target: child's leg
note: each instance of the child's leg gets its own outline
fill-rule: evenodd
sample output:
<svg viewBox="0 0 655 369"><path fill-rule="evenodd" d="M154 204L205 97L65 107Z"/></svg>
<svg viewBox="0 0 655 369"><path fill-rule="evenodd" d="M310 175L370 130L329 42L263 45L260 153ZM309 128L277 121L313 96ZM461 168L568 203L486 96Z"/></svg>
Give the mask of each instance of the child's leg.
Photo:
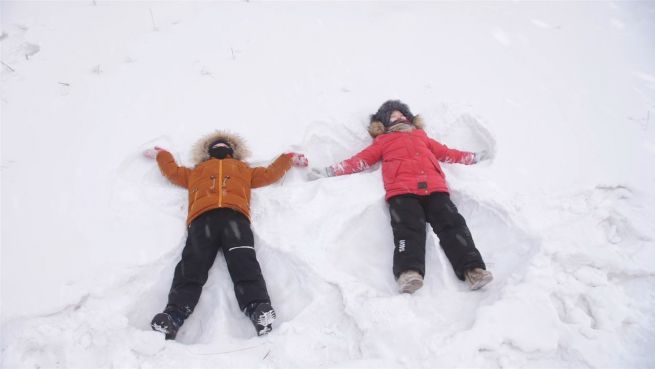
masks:
<svg viewBox="0 0 655 369"><path fill-rule="evenodd" d="M236 211L229 210L225 213L227 218L227 222L222 231L222 246L228 269L234 285L234 289L238 304L242 312L250 304L254 302L270 302L266 286L256 255L254 247L254 237L250 225L250 221L242 214Z"/></svg>
<svg viewBox="0 0 655 369"><path fill-rule="evenodd" d="M220 235L214 224L216 214L208 212L195 219L189 227L187 241L182 253L182 260L176 265L172 286L169 294L168 307L177 308L185 314L185 318L192 312L198 302L202 289L208 278L208 272L214 261L220 245Z"/></svg>
<svg viewBox="0 0 655 369"><path fill-rule="evenodd" d="M468 269L476 267L486 269L482 257L475 245L473 239L463 216L459 212L447 193L434 193L429 196L426 205L426 210L427 220L432 226L440 241L440 244L454 269L455 273L460 280L464 280L464 274Z"/></svg>
<svg viewBox="0 0 655 369"><path fill-rule="evenodd" d="M401 273L410 270L415 270L424 276L425 272L425 256L426 224L424 210L417 197L410 195L402 195L389 198L389 208L394 239L395 249L394 248L393 271L395 278L398 278Z"/></svg>

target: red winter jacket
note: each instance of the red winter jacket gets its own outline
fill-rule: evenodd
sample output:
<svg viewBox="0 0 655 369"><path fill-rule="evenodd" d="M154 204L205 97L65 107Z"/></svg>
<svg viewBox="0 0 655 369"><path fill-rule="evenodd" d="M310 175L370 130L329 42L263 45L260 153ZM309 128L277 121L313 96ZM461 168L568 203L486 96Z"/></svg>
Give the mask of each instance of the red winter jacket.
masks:
<svg viewBox="0 0 655 369"><path fill-rule="evenodd" d="M348 159L336 164L331 167L336 175L343 175L363 171L382 159L382 173L387 200L395 195L406 194L427 195L434 192L448 192L445 176L438 161L449 163L473 164L475 160L474 153L452 149L428 137L423 129L415 129L410 132L394 132L378 135L370 146Z"/></svg>

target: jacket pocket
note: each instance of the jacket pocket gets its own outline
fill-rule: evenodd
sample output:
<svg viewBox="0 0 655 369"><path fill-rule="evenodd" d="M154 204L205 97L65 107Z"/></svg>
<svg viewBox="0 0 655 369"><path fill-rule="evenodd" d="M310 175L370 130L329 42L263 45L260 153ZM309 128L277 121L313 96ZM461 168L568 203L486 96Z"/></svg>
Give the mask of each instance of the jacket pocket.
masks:
<svg viewBox="0 0 655 369"><path fill-rule="evenodd" d="M400 161L395 160L393 161L383 161L382 166L382 174L384 183L386 184L395 182L400 164Z"/></svg>

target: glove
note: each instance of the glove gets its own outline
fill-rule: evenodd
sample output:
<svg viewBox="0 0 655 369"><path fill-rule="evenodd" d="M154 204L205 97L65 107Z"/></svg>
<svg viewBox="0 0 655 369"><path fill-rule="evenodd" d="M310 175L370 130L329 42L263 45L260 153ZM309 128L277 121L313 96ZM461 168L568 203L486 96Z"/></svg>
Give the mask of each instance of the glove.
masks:
<svg viewBox="0 0 655 369"><path fill-rule="evenodd" d="M292 165L295 167L307 167L308 165L308 159L303 155L305 154L295 153L289 153L285 154L292 160Z"/></svg>
<svg viewBox="0 0 655 369"><path fill-rule="evenodd" d="M478 162L491 159L491 157L488 151L484 150L479 152L474 153L474 163L478 163Z"/></svg>
<svg viewBox="0 0 655 369"><path fill-rule="evenodd" d="M158 146L153 147L155 148L148 149L143 152L143 155L151 159L156 159L159 152L162 151L168 151Z"/></svg>
<svg viewBox="0 0 655 369"><path fill-rule="evenodd" d="M309 172L307 176L308 180L312 181L317 180L323 178L335 176L334 171L331 167L328 167L324 168L312 168L310 172Z"/></svg>

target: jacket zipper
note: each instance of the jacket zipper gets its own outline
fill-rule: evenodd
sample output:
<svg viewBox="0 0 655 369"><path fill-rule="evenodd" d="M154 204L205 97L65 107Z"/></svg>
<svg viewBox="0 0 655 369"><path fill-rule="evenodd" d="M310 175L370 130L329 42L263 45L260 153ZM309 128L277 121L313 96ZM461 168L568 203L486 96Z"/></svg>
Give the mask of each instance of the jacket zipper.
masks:
<svg viewBox="0 0 655 369"><path fill-rule="evenodd" d="M219 189L219 200L218 204L219 208L222 207L222 189L223 188ZM219 178L222 178L222 167L223 162L221 159L219 162ZM215 177L214 180L215 182Z"/></svg>

